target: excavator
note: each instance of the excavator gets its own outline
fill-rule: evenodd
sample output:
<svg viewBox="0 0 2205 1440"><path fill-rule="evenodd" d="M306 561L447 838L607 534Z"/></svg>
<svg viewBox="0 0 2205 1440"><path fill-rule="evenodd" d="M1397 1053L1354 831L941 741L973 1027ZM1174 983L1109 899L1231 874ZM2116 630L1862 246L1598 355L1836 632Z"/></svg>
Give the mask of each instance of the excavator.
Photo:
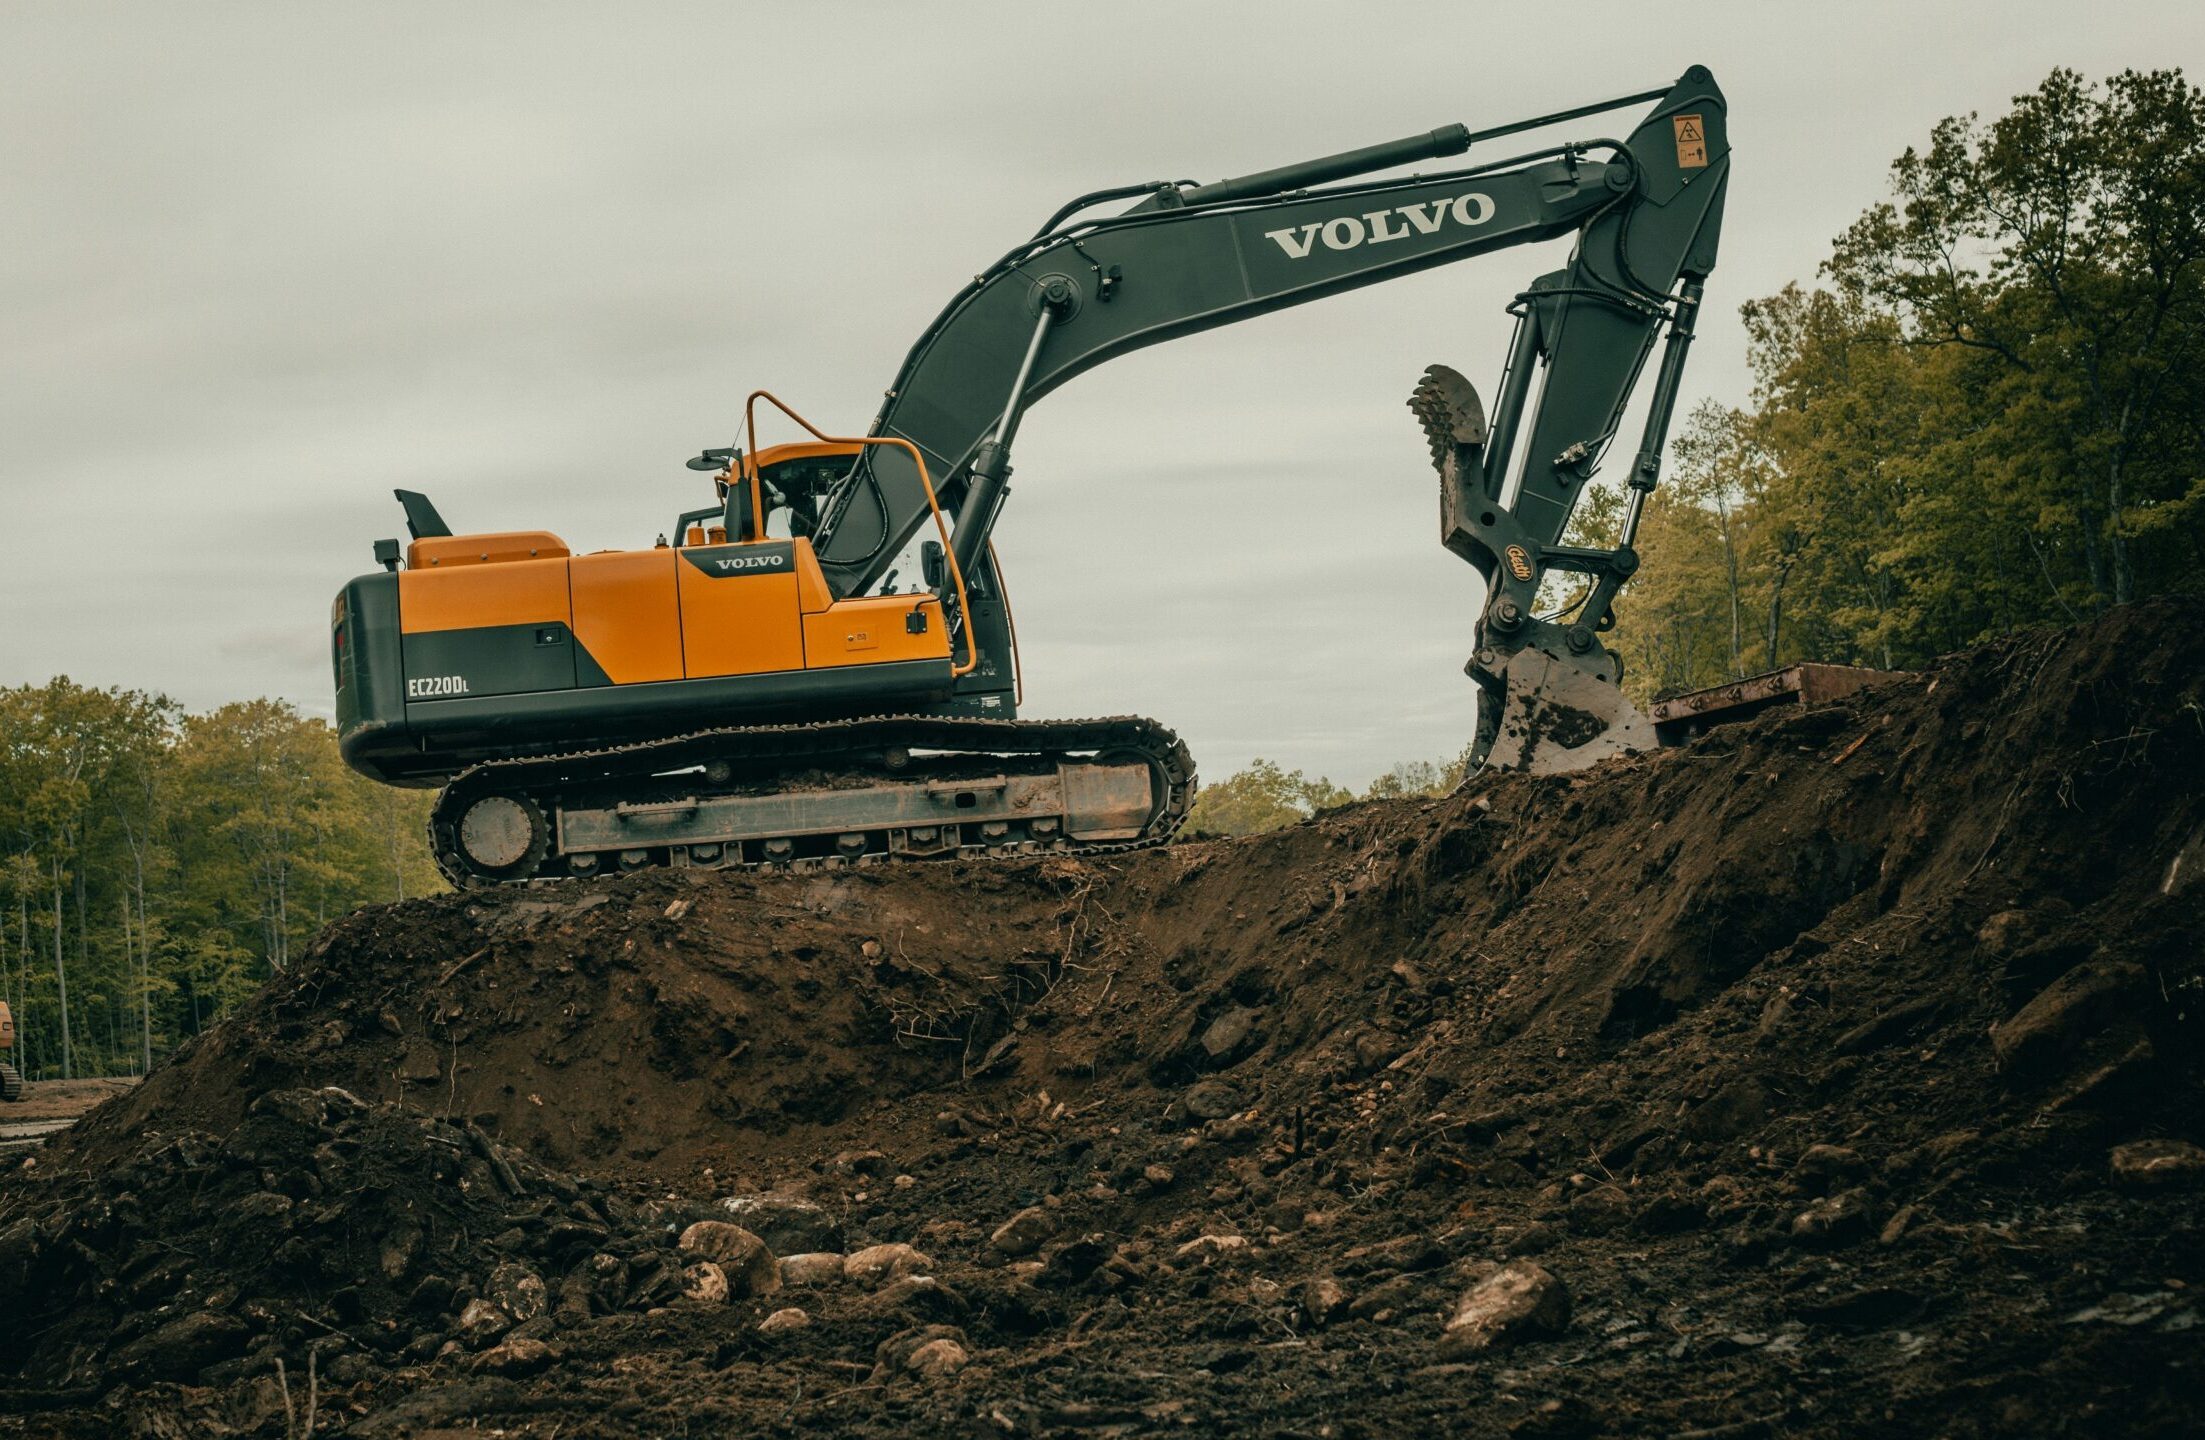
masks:
<svg viewBox="0 0 2205 1440"><path fill-rule="evenodd" d="M1716 258L1729 166L1725 99L1708 70L1694 66L1672 85L1476 131L1461 125L1216 183L1152 182L1083 193L970 281L916 340L863 436L828 435L763 390L744 405L742 445L706 449L687 464L712 476L713 503L681 514L651 548L578 554L544 530L455 535L425 495L398 490L411 539L375 542L377 569L342 588L331 616L341 753L360 772L393 785L442 787L428 822L435 860L458 887L673 867L801 868L1010 851L1110 852L1167 842L1195 793L1194 762L1176 734L1151 719L1024 720L1011 601L991 535L1008 493L1013 444L1033 404L1089 368L1138 348L1518 245L1575 237L1567 265L1535 279L1513 301L1514 336L1490 411L1458 371L1432 365L1409 398L1439 474L1441 540L1486 582L1467 672L1480 691L1473 764L1546 772L1654 745L1653 727L1621 694L1619 660L1600 640L1639 561L1632 543L1658 472L1702 293ZM1659 349L1616 544L1589 548L1564 538L1575 507ZM1648 105L1627 136L1543 144L1475 164L1452 161L1514 135ZM777 410L807 438L759 448L759 407ZM1568 598L1539 613L1549 577Z"/></svg>

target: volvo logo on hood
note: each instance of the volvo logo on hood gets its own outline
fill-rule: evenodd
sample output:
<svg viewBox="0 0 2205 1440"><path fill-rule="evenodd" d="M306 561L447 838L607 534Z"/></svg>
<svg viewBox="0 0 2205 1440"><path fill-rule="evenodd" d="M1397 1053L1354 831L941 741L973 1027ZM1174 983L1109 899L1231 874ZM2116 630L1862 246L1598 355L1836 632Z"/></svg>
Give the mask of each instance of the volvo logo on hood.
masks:
<svg viewBox="0 0 2205 1440"><path fill-rule="evenodd" d="M679 552L688 563L706 575L716 579L750 576L788 574L795 570L792 542L776 542L755 542L716 546L684 547Z"/></svg>
<svg viewBox="0 0 2205 1440"><path fill-rule="evenodd" d="M1456 197L1415 203L1264 232L1290 259L1307 259L1318 244L1334 252L1435 234L1445 226L1480 227L1494 218L1495 206L1490 196L1480 192L1468 192Z"/></svg>

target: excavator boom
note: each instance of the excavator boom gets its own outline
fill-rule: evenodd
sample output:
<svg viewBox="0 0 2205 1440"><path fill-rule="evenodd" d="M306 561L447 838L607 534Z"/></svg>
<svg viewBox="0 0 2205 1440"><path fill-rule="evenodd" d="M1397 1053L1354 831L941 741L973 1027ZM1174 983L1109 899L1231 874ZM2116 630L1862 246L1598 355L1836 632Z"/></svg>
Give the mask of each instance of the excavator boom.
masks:
<svg viewBox="0 0 2205 1440"><path fill-rule="evenodd" d="M1440 454L1444 543L1479 569L1488 591L1471 672L1496 700L1507 694L1510 661L1526 647L1613 690L1620 671L1598 644L1616 590L1637 564L1629 540L1605 556L1561 545L1578 497L1615 434L1650 352L1665 328L1671 338L1630 482L1641 499L1655 481L1701 284L1714 266L1729 168L1726 104L1710 73L1695 66L1672 86L1471 134L1460 126L1212 186L1158 186L1125 214L1067 222L1065 212L966 286L912 347L869 433L908 439L946 482L942 502L957 513L956 553L969 563L984 548L1006 489L1009 444L1025 408L1089 368L1131 350L1504 248L1577 235L1568 266L1536 280L1517 298L1518 330L1486 437L1473 454ZM823 571L837 593L862 593L891 566L927 517L926 501L906 453L872 449L826 500L816 542ZM1649 100L1654 102L1627 138L1577 141L1432 175L1309 187ZM1509 764L1595 759L1604 747L1560 744L1577 730L1543 720L1502 749ZM1585 575L1589 600L1572 627L1532 618L1541 584L1554 569ZM1502 738L1502 706L1488 703L1478 758ZM1420 390L1419 418L1435 412Z"/></svg>

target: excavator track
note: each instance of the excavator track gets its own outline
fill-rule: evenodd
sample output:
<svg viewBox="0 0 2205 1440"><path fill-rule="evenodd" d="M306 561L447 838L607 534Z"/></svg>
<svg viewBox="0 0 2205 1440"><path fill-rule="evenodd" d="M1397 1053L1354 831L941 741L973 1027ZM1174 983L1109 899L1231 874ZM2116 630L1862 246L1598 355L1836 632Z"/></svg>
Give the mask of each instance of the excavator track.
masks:
<svg viewBox="0 0 2205 1440"><path fill-rule="evenodd" d="M1194 793L1194 766L1187 748L1170 729L1140 716L1043 722L934 716L888 716L817 723L734 727L555 755L487 761L457 774L442 790L428 820L430 847L441 871L458 889L641 870L662 866L794 870L988 854L1121 852L1164 844L1183 823Z"/></svg>

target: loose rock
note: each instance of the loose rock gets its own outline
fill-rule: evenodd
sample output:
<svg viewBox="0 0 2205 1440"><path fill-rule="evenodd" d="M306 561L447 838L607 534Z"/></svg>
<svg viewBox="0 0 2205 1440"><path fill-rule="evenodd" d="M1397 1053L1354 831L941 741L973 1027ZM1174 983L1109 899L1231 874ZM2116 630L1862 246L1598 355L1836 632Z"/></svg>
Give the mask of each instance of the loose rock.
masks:
<svg viewBox="0 0 2205 1440"><path fill-rule="evenodd" d="M1219 1258L1244 1251L1248 1244L1246 1238L1238 1235L1202 1235L1179 1246L1174 1253L1174 1261L1180 1263L1208 1263Z"/></svg>
<svg viewBox="0 0 2205 1440"><path fill-rule="evenodd" d="M777 1334L805 1328L811 1324L811 1317L803 1308L789 1307L774 1311L763 1319L756 1328L760 1334Z"/></svg>
<svg viewBox="0 0 2205 1440"><path fill-rule="evenodd" d="M2039 1082L2130 1048L2142 1035L2138 1017L2149 980L2142 968L2130 962L2094 961L2072 968L1991 1033L1993 1056L2009 1084L2024 1085Z"/></svg>
<svg viewBox="0 0 2205 1440"><path fill-rule="evenodd" d="M964 1331L955 1326L933 1324L899 1331L876 1347L874 1378L875 1383L904 1372L918 1373L924 1378L942 1378L962 1367L969 1358L969 1341ZM922 1352L926 1352L926 1360L918 1360Z"/></svg>
<svg viewBox="0 0 2205 1440"><path fill-rule="evenodd" d="M852 1283L869 1288L909 1275L929 1271L934 1267L932 1259L909 1245L898 1242L867 1247L847 1256L843 1266L844 1277Z"/></svg>
<svg viewBox="0 0 2205 1440"><path fill-rule="evenodd" d="M731 1221L760 1238L776 1256L841 1251L845 1242L842 1225L822 1206L795 1196L769 1194L726 1197L718 1205Z"/></svg>
<svg viewBox="0 0 2205 1440"><path fill-rule="evenodd" d="M1305 1280L1297 1295L1301 1312L1310 1325L1321 1328L1346 1311L1350 1298L1344 1287L1330 1275L1317 1275Z"/></svg>
<svg viewBox="0 0 2205 1440"><path fill-rule="evenodd" d="M683 1294L686 1299L705 1305L725 1304L729 1297L729 1284L725 1271L716 1263L709 1261L697 1261L683 1269Z"/></svg>
<svg viewBox="0 0 2205 1440"><path fill-rule="evenodd" d="M791 1255L782 1258L778 1264L783 1286L800 1287L838 1284L844 1279L846 1258L838 1253L822 1252Z"/></svg>
<svg viewBox="0 0 2205 1440"><path fill-rule="evenodd" d="M486 1299L478 1298L467 1303L458 1319L456 1338L466 1348L478 1350L488 1346L512 1326L512 1320L500 1306Z"/></svg>
<svg viewBox="0 0 2205 1440"><path fill-rule="evenodd" d="M1463 1293L1446 1325L1439 1346L1442 1359L1462 1358L1492 1347L1560 1333L1567 1325L1571 1311L1570 1294L1562 1281L1542 1267L1525 1259L1498 1266Z"/></svg>
<svg viewBox="0 0 2205 1440"><path fill-rule="evenodd" d="M1187 1115L1196 1120L1211 1120L1223 1118L1239 1108L1239 1097L1233 1088L1221 1081L1205 1080L1190 1086L1182 1096L1181 1103Z"/></svg>
<svg viewBox="0 0 2205 1440"><path fill-rule="evenodd" d="M116 1373L146 1380L192 1381L202 1368L243 1352L250 1337L249 1327L230 1315L216 1311L201 1311L172 1320L144 1336L121 1347L114 1355L111 1367Z"/></svg>
<svg viewBox="0 0 2205 1440"><path fill-rule="evenodd" d="M2136 1190L2190 1188L2205 1182L2205 1149L2186 1141L2175 1139L2149 1139L2116 1146L2110 1154L2110 1170L2114 1182L2122 1187Z"/></svg>
<svg viewBox="0 0 2205 1440"><path fill-rule="evenodd" d="M533 1374L547 1367L554 1357L551 1346L544 1341L525 1338L512 1338L474 1357L468 1364L468 1369L475 1373L518 1377Z"/></svg>
<svg viewBox="0 0 2205 1440"><path fill-rule="evenodd" d="M1200 1046L1213 1064L1222 1066L1236 1060L1253 1048L1254 1035L1258 1014L1251 1009L1236 1007L1221 1014L1206 1027L1200 1038Z"/></svg>
<svg viewBox="0 0 2205 1440"><path fill-rule="evenodd" d="M1031 1254L1056 1232L1056 1221L1051 1212L1040 1206L1032 1206L1018 1212L993 1232L989 1241L992 1248L1007 1257L1021 1257Z"/></svg>
<svg viewBox="0 0 2205 1440"><path fill-rule="evenodd" d="M1853 1149L1829 1144L1815 1144L1804 1151L1792 1169L1790 1178L1795 1187L1810 1193L1819 1193L1858 1183L1868 1175L1869 1163Z"/></svg>
<svg viewBox="0 0 2205 1440"><path fill-rule="evenodd" d="M499 1306L514 1323L529 1321L544 1313L548 1304L547 1290L543 1280L526 1266L513 1262L499 1264L492 1272L485 1287L487 1297Z"/></svg>
<svg viewBox="0 0 2205 1440"><path fill-rule="evenodd" d="M1869 1231L1872 1218L1866 1192L1856 1189L1823 1199L1796 1216L1791 1223L1790 1234L1795 1243L1816 1248L1833 1248L1849 1244L1864 1237Z"/></svg>
<svg viewBox="0 0 2205 1440"><path fill-rule="evenodd" d="M781 1287L780 1269L770 1250L758 1236L734 1223L708 1220L696 1222L683 1231L677 1246L682 1251L716 1263L725 1275L730 1296L746 1297L771 1293Z"/></svg>
<svg viewBox="0 0 2205 1440"><path fill-rule="evenodd" d="M954 1339L940 1338L929 1342L914 1350L904 1366L908 1372L922 1379L936 1381L945 1379L962 1369L969 1361L969 1354L965 1347Z"/></svg>

